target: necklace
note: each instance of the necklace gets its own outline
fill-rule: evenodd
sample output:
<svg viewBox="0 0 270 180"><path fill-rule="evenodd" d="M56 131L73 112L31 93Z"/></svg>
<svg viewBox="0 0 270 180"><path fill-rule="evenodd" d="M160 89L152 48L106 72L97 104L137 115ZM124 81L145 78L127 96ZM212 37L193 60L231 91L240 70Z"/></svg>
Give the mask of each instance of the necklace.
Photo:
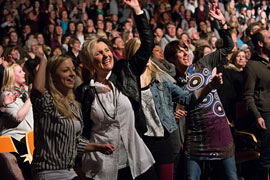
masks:
<svg viewBox="0 0 270 180"><path fill-rule="evenodd" d="M112 89L113 97L113 103L115 108L114 110L114 114L111 116L107 111L101 101L98 95L96 88L94 87L96 97L97 97L99 103L102 108L102 109L105 114L106 115L110 118L112 119L116 119L115 118L117 114L117 105L118 105L117 101L116 92L115 94L114 89Z"/></svg>

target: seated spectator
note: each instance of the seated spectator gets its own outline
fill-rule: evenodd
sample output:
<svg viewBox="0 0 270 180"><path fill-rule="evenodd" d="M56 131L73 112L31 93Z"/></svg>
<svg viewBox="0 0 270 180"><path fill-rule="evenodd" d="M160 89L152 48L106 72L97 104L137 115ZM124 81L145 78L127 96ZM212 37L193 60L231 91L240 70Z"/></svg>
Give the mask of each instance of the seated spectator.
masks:
<svg viewBox="0 0 270 180"><path fill-rule="evenodd" d="M1 101L2 103L7 96L12 96L9 98L13 98L13 102L7 105L1 103L5 108L0 121L0 135L7 136L11 136L19 154L13 154L16 156L18 164L21 168L24 173L31 177L30 167L29 163L23 163L24 159L19 156L28 154L25 142L25 136L27 132L33 129L33 116L32 105L29 96L31 90L32 89L25 85L25 74L21 67L17 64L13 64L5 67L2 85L1 90Z"/></svg>

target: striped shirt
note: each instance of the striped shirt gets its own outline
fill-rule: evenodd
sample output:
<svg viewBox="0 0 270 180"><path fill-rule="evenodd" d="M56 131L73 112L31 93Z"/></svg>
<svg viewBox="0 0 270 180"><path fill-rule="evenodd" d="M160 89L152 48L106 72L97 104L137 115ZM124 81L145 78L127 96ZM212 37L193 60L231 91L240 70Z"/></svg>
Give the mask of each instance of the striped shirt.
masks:
<svg viewBox="0 0 270 180"><path fill-rule="evenodd" d="M59 112L56 108L53 98L46 89L45 95L41 97L37 96L37 92L31 92L31 100L33 105L34 119L34 141L35 147L33 161L31 165L34 177L37 172L48 170L53 170L70 169L74 166L74 162L77 155L81 157L84 151L85 151L85 147L88 142L88 140L81 138L82 128L77 136L73 120L67 118L59 113ZM72 103L70 106L71 110L81 123L83 126L81 110L77 108Z"/></svg>

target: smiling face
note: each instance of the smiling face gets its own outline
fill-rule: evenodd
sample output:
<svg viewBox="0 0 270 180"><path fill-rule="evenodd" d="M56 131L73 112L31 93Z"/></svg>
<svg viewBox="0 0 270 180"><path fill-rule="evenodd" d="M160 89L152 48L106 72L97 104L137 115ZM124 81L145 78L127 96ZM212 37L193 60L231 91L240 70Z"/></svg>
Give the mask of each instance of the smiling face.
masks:
<svg viewBox="0 0 270 180"><path fill-rule="evenodd" d="M187 68L191 65L189 53L187 49L185 48L179 47L179 48L175 56L176 57L174 62L175 62L176 67L183 69Z"/></svg>
<svg viewBox="0 0 270 180"><path fill-rule="evenodd" d="M25 72L23 71L21 66L17 65L14 67L14 86L19 87L25 83Z"/></svg>
<svg viewBox="0 0 270 180"><path fill-rule="evenodd" d="M75 68L71 59L72 58L67 58L69 59L64 60L57 68L54 75L55 86L62 94L66 94L70 89L73 89L75 81L76 74L75 72Z"/></svg>
<svg viewBox="0 0 270 180"><path fill-rule="evenodd" d="M109 73L112 69L114 65L113 56L113 55L109 47L103 42L98 42L96 45L94 50L93 51L93 56L94 58L92 64L97 74L97 75L106 73L105 74Z"/></svg>

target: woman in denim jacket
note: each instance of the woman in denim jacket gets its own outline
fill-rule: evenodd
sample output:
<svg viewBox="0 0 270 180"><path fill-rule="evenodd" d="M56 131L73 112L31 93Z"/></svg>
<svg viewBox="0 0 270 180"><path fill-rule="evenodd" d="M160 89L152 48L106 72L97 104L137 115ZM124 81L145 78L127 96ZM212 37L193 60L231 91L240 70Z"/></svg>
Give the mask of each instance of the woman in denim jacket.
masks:
<svg viewBox="0 0 270 180"><path fill-rule="evenodd" d="M212 82L205 87L193 93L188 93L175 84L173 78L163 71L154 63L150 58L143 73L140 78L141 84L141 99L143 112L146 118L146 124L147 130L142 136L145 143L150 150L156 162L155 167L156 172L160 180L173 180L173 173L174 151L176 142L178 137L176 133L177 126L174 114L175 107L174 106L174 102L176 102L186 106L193 106L197 104L215 87L220 83L222 83L222 78L220 74L215 77ZM127 59L131 59L134 55L141 44L140 39L134 38L129 40L126 46Z"/></svg>

